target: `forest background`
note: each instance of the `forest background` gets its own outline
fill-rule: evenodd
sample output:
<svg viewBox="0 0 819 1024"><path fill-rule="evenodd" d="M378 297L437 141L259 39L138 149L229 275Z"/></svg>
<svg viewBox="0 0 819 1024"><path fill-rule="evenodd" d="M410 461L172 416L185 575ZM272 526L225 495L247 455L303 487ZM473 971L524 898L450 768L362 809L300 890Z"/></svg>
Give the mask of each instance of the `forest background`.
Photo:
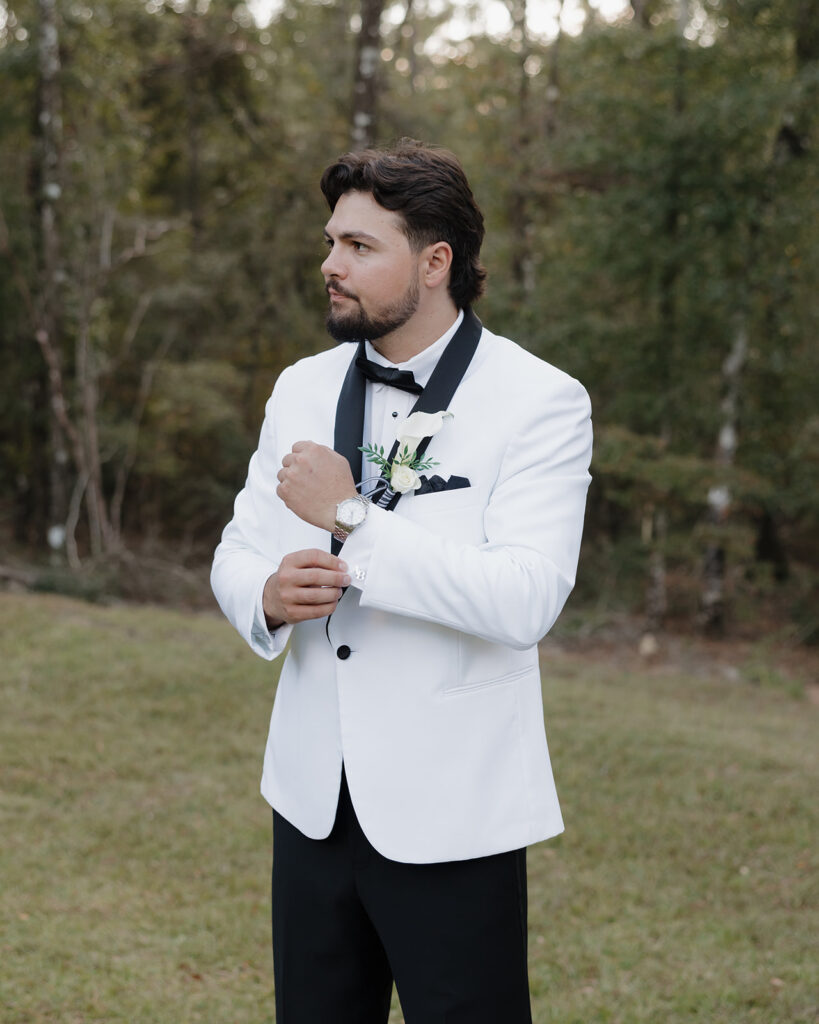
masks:
<svg viewBox="0 0 819 1024"><path fill-rule="evenodd" d="M325 207L316 183L325 165L348 148L410 136L450 147L461 157L487 221L488 293L476 310L485 323L582 380L593 398L596 441L584 550L574 607L587 634L629 614L650 632L666 627L742 637L765 631L790 646L817 642L819 419L816 408L819 211L815 152L819 117L819 18L814 0L644 0L601 8L590 0L457 4L449 0L285 0L264 17L231 0L5 0L0 7L0 572L5 581L95 598L112 597L209 603L205 568L244 476L272 384L284 365L328 346L320 265Z"/></svg>

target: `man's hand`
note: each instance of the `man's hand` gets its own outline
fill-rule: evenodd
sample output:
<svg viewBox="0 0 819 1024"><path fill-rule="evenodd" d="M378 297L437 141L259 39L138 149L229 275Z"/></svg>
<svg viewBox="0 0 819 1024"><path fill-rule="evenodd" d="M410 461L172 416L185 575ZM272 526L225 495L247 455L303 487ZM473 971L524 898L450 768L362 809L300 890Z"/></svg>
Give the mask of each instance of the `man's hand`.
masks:
<svg viewBox="0 0 819 1024"><path fill-rule="evenodd" d="M350 585L350 577L346 573L347 565L334 555L317 549L307 549L284 556L277 572L267 579L263 594L263 607L269 628L274 629L285 623L294 623L330 615L334 611L342 593L342 588Z"/></svg>
<svg viewBox="0 0 819 1024"><path fill-rule="evenodd" d="M336 505L343 500L355 496L357 492L349 464L345 458L330 448L308 441L298 441L282 461L282 468L277 475L280 482L276 492L292 512L310 524L332 532L335 524Z"/></svg>

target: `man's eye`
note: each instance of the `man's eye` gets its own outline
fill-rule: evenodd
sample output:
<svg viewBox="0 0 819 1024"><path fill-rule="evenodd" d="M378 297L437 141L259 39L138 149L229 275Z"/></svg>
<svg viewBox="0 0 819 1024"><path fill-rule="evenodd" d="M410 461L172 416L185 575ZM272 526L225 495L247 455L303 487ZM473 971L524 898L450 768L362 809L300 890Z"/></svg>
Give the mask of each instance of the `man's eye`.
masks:
<svg viewBox="0 0 819 1024"><path fill-rule="evenodd" d="M368 251L368 246L365 244L357 241L352 243L353 247L356 252L363 252Z"/></svg>

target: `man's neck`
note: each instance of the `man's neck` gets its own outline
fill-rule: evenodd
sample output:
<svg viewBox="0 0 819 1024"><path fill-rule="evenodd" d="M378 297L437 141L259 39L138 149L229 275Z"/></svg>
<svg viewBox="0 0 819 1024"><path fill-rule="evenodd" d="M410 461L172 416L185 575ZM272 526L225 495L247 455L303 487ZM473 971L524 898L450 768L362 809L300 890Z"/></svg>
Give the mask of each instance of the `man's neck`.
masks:
<svg viewBox="0 0 819 1024"><path fill-rule="evenodd" d="M404 363L433 344L446 333L458 317L458 311L452 302L440 308L426 312L419 309L407 323L395 331L371 342L374 348L391 363Z"/></svg>

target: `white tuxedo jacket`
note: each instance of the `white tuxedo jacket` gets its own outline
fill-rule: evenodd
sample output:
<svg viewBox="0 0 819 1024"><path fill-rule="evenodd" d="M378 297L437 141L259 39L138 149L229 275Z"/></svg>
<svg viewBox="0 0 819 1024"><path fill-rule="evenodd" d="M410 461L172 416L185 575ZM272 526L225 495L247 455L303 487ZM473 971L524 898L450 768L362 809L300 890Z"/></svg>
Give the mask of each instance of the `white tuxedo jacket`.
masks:
<svg viewBox="0 0 819 1024"><path fill-rule="evenodd" d="M333 826L343 761L356 814L371 844L390 860L419 863L472 858L518 848L560 833L563 826L549 759L543 719L537 644L554 622L574 584L584 514L592 438L588 395L578 382L508 340L484 330L474 356L449 408L453 414L427 448L438 475L468 477L471 487L403 496L392 513L376 507L340 550L354 577L332 617L267 631L262 608L262 587L287 553L311 547L329 549L331 535L296 518L275 494L282 459L296 441L309 440L333 447L336 400L356 347L347 343L297 363L282 373L268 402L259 445L214 559L211 583L223 612L256 653L271 660L290 642L271 716L261 789L266 799L309 838L325 838ZM369 551L363 580L354 579L359 550Z"/></svg>

